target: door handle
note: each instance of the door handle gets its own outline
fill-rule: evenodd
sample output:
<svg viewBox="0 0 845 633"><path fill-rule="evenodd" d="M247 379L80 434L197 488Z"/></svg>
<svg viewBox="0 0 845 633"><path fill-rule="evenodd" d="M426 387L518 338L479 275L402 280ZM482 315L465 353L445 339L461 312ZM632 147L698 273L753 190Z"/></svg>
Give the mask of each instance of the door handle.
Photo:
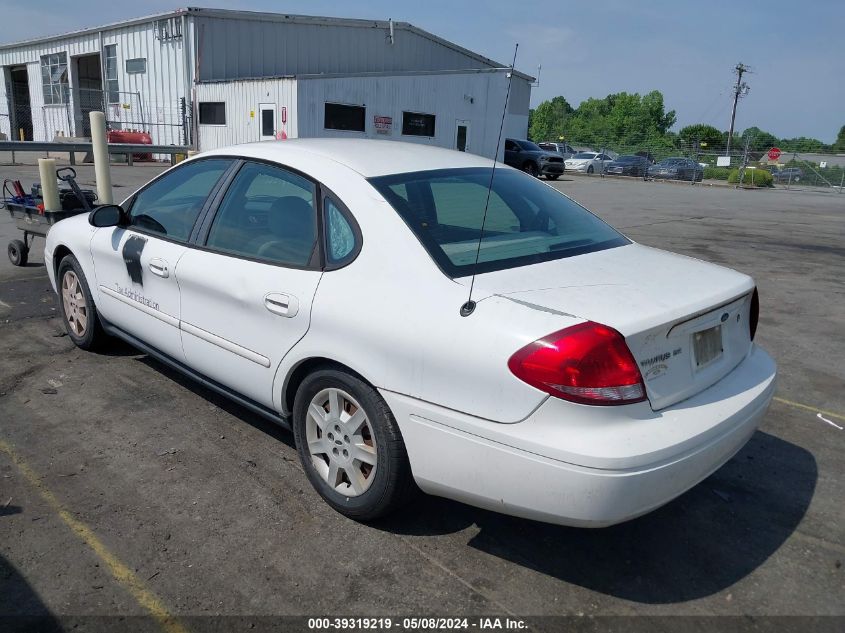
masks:
<svg viewBox="0 0 845 633"><path fill-rule="evenodd" d="M148 267L150 271L154 274L163 278L169 278L169 273L168 266L166 261L160 258L152 258L149 262Z"/></svg>
<svg viewBox="0 0 845 633"><path fill-rule="evenodd" d="M292 295L281 293L268 293L264 298L264 304L267 310L273 313L284 317L291 318L298 314L299 304L297 298Z"/></svg>

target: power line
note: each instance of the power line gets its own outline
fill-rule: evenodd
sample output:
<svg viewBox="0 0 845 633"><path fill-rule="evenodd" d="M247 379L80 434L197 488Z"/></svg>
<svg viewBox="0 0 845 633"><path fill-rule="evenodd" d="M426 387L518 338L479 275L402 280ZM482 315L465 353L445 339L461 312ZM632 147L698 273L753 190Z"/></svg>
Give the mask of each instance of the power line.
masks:
<svg viewBox="0 0 845 633"><path fill-rule="evenodd" d="M742 81L743 74L753 72L740 61L734 69L734 73L738 76L734 85L734 96L730 127L726 148L726 155L729 155L732 138L734 129L737 105L740 98L746 96L750 90L748 84Z"/></svg>

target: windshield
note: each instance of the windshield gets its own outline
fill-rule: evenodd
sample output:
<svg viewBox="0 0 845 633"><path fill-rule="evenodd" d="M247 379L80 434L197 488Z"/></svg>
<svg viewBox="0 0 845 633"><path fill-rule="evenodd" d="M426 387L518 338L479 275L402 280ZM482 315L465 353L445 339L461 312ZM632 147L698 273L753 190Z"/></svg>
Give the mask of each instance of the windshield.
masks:
<svg viewBox="0 0 845 633"><path fill-rule="evenodd" d="M576 154L574 154L572 158L577 159L591 159L595 158L598 154L587 152L580 152Z"/></svg>
<svg viewBox="0 0 845 633"><path fill-rule="evenodd" d="M478 272L482 273L572 256L628 244L628 240L575 202L535 178L511 169L497 169L493 180L483 237L480 247L481 228L491 177L490 168L466 168L416 172L372 178L368 181L383 195L405 221L441 269L452 278L472 274L478 251Z"/></svg>
<svg viewBox="0 0 845 633"><path fill-rule="evenodd" d="M518 145L524 150L533 151L542 151L540 147L534 143L530 141L524 140L515 140L514 142Z"/></svg>
<svg viewBox="0 0 845 633"><path fill-rule="evenodd" d="M616 162L637 162L643 159L639 156L629 155L623 155L615 159Z"/></svg>

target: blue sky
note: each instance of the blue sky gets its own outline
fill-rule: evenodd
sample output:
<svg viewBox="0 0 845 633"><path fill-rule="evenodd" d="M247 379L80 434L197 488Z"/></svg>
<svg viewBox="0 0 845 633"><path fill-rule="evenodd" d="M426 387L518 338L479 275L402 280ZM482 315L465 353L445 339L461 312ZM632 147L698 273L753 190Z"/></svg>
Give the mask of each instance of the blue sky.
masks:
<svg viewBox="0 0 845 633"><path fill-rule="evenodd" d="M755 71L747 79L752 92L739 103L737 130L756 125L780 137L809 136L831 143L845 120L845 0L768 0L743 2L716 0L635 1L599 0L528 2L515 1L371 0L362 3L349 0L249 0L236 4L197 0L198 5L251 10L406 21L501 62L510 62L515 41L520 44L517 68L535 76L541 63L540 86L532 91L532 105L560 94L575 106L584 99L621 91L644 93L654 89L662 91L668 108L678 111L678 126L704 121L726 130L730 120L732 68L741 60ZM69 11L67 1L49 0L27 2L0 0L4 28L0 40L11 41L56 33L177 8L177 0L133 2L81 0Z"/></svg>

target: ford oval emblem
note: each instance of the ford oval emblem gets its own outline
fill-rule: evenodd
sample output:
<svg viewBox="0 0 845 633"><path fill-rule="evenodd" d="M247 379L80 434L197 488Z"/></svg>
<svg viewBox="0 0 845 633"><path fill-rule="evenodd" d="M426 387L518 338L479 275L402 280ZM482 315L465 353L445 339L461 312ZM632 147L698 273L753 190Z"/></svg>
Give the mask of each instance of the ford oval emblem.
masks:
<svg viewBox="0 0 845 633"><path fill-rule="evenodd" d="M728 320L729 316L729 314L728 313L724 313L721 317L721 322L725 322Z"/></svg>

